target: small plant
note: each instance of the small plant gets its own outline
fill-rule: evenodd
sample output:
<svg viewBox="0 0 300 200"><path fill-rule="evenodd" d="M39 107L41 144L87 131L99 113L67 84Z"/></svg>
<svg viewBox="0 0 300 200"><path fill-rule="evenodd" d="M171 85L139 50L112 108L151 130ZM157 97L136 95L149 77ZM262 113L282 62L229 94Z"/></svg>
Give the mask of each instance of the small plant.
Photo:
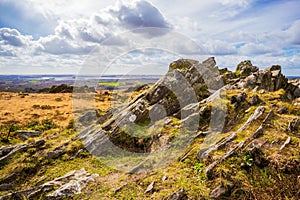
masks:
<svg viewBox="0 0 300 200"><path fill-rule="evenodd" d="M204 164L201 162L199 162L195 164L193 168L197 173L199 173L203 172Z"/></svg>
<svg viewBox="0 0 300 200"><path fill-rule="evenodd" d="M2 127L1 126L1 130L7 131L6 137L5 138L1 138L1 141L4 142L9 142L9 138L11 134L12 133L20 129L19 124L18 126L19 121L13 120L9 120L11 121L8 121L2 124L6 125Z"/></svg>
<svg viewBox="0 0 300 200"><path fill-rule="evenodd" d="M253 159L252 155L248 152L247 151L244 155L243 159L246 165L250 167L253 165Z"/></svg>
<svg viewBox="0 0 300 200"><path fill-rule="evenodd" d="M193 167L193 170L197 173L200 181L202 182L206 180L206 177L204 173L204 167L205 167L204 163L200 162L196 163Z"/></svg>
<svg viewBox="0 0 300 200"><path fill-rule="evenodd" d="M33 121L27 124L27 128L39 131L44 131L48 130L59 127L50 119L45 119L40 122L38 121Z"/></svg>

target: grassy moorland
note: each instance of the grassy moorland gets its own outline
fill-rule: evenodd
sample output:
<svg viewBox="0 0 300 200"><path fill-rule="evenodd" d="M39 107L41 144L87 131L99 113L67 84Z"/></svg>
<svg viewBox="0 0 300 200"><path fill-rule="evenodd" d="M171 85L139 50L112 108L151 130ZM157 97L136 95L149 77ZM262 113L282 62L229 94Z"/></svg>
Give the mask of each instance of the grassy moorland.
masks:
<svg viewBox="0 0 300 200"><path fill-rule="evenodd" d="M88 182L78 193L62 197L66 199L239 199L282 199L297 200L300 193L300 138L297 121L300 115L300 104L299 99L289 100L286 89L279 89L275 91L241 89L229 89L224 91L226 110L226 120L223 133L218 136L218 141L212 149L207 149L208 157L199 157L199 150L203 148L212 107L211 103L200 103L199 108L203 111L200 115L199 134L178 158L162 169L155 169L134 173L128 173L111 168L103 163L86 149L84 142L77 137L80 130L73 121L78 117L72 113L72 93L58 93L54 94L30 93L31 94L4 92L0 92L0 131L1 135L0 150L0 199L45 199L50 192L60 188L57 186L28 195L48 182L64 175L71 171L83 168L89 173L98 175L95 181ZM141 127L133 130L129 127L114 129L118 133L117 138L108 134L112 140L125 148L137 150L153 151L161 146L157 142L166 143L172 140L177 134L182 121L174 114L167 117L163 122L167 122L159 134L151 136L152 128L145 128L151 122L147 119L136 123ZM113 104L114 98L131 101L132 105L151 92L151 88L145 87L137 91L126 90L118 91L114 94L110 91L98 91L95 95L95 109L100 122L95 127L104 128L105 120L101 120L108 113L107 109L119 105ZM20 130L40 131L40 135L23 140L20 136ZM175 102L177 97L172 93L166 94L166 101ZM144 139L137 139L135 135L127 136L122 133L133 131ZM118 123L117 116L111 123ZM120 109L121 117L125 109ZM204 91L201 86L200 96ZM86 105L83 99L82 105Z"/></svg>

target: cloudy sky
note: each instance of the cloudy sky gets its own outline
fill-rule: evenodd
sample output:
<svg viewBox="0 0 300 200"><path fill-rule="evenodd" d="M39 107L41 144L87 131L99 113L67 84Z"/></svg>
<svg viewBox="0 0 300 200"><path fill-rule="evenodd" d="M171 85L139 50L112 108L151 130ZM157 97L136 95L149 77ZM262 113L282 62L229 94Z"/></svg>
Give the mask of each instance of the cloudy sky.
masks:
<svg viewBox="0 0 300 200"><path fill-rule="evenodd" d="M273 64L279 64L283 67L285 75L300 75L300 0L213 0L207 1L191 0L187 1L177 0L168 1L156 0L105 1L95 0L0 0L0 74L77 74L86 67L109 68L108 73L123 73L127 70L148 74L163 74L167 69L168 63L181 57L201 60L209 56L214 56L219 66L233 69L242 60L250 59L254 65L264 68ZM99 59L95 63L90 60Z"/></svg>

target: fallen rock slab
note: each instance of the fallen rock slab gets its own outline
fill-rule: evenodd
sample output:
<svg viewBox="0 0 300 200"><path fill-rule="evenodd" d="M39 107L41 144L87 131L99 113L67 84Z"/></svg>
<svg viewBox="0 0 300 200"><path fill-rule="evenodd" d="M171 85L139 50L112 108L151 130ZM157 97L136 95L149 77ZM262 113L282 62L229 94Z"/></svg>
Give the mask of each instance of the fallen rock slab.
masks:
<svg viewBox="0 0 300 200"><path fill-rule="evenodd" d="M7 195L3 196L0 197L0 200L13 199L19 198L24 199L24 198L29 199L34 199L38 197L42 194L48 193L49 192L53 190L55 190L55 191L45 196L49 199L53 199L70 198L72 195L81 193L81 191L88 183L96 181L96 178L100 175L96 174L91 174L87 172L84 168L81 169L72 171L61 177L57 178L42 185L26 190L22 190L11 193Z"/></svg>
<svg viewBox="0 0 300 200"><path fill-rule="evenodd" d="M17 131L18 136L20 139L24 141L30 138L39 137L42 133L40 131L28 130L21 130Z"/></svg>
<svg viewBox="0 0 300 200"><path fill-rule="evenodd" d="M237 132L240 132L246 129L251 123L253 121L257 119L261 116L262 116L265 110L265 107L261 106L260 105L250 117L249 117L247 121Z"/></svg>

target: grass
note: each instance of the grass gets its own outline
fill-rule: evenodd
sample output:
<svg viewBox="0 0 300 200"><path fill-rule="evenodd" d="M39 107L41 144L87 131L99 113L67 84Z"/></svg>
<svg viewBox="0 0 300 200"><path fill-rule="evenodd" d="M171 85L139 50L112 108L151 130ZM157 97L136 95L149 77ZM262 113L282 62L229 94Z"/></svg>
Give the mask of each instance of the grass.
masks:
<svg viewBox="0 0 300 200"><path fill-rule="evenodd" d="M123 81L119 82L120 81L116 82L109 82L101 81L97 83L99 84L97 85L107 87L112 87L125 86L126 84L127 83Z"/></svg>
<svg viewBox="0 0 300 200"><path fill-rule="evenodd" d="M268 140L267 145L261 149L263 157L271 163L265 168L258 167L255 163L255 156L245 153L238 153L216 167L214 171L212 180L206 178L204 171L212 161L221 157L229 150L230 145L212 153L210 160L197 160L197 154L203 145L204 137L196 138L186 150L187 156L183 161L175 160L168 166L162 169L156 169L144 174L135 174L131 175L111 169L98 159L84 150L74 160L70 159L80 149L84 149L83 145L79 140L70 140L77 135L75 130L71 104L72 104L71 94L29 94L22 99L15 93L0 93L0 106L1 112L0 121L1 125L11 120L20 120L15 125L17 130L21 128L34 129L41 129L43 132L41 136L28 141L36 141L40 139L46 139L45 149L38 150L34 148L16 154L0 168L0 179L14 172L21 171L22 175L17 178L16 189L27 189L54 179L71 171L84 168L90 173L98 173L99 177L96 182L91 183L83 189L82 194L75 195L73 199L162 199L183 187L190 199L209 199L209 193L216 187L220 185L228 185L230 181L235 183L232 193L231 199L296 199L295 194L300 191L297 182L297 173L299 174L299 167L300 157L299 152L300 144L299 133L288 133L286 130L288 122L299 116L299 108L284 100L284 91L280 90L275 92L268 92L258 95L266 109L265 113L261 118L254 122L245 130L240 133L233 143L240 142L253 133L260 125L262 120L272 108L275 112L275 116L265 128L260 139ZM240 113L240 116L229 133L219 135L220 139L230 134L244 124L258 106L252 106L248 114L243 112L250 106L246 103L237 109L227 101L227 116L231 119ZM167 136L171 139L185 133L175 127L180 127L180 120L172 117L172 122L160 130L161 136ZM110 101L112 97L112 93L108 91L99 91L96 95L95 107L103 112L110 107ZM138 136L149 138L155 130L147 128L150 122L146 120L133 127L127 127L126 131L132 132ZM62 155L55 159L50 160L46 158L48 152L63 144L70 141ZM275 110L281 106L287 106L289 114L279 115ZM283 151L279 152L280 147L289 135L292 139ZM156 181L153 192L145 194L145 190L152 181ZM9 139L12 144L21 143L14 132ZM241 91L227 91L227 98L239 94ZM113 191L126 183L127 185L115 195ZM247 101L256 93L251 91L246 91L248 96ZM146 140L134 140L140 145L146 144ZM125 136L118 142L123 142L132 139ZM294 170L293 173L285 173L284 169L288 166L287 170ZM161 181L164 175L168 177L166 181ZM3 127L4 136L8 127ZM247 167L242 167L242 163L246 163ZM0 192L1 196L8 192ZM174 95L169 95L172 100ZM82 100L82 106L86 101ZM0 145L8 145L1 142Z"/></svg>
<svg viewBox="0 0 300 200"><path fill-rule="evenodd" d="M27 82L32 83L36 84L39 83L39 80L30 80Z"/></svg>

